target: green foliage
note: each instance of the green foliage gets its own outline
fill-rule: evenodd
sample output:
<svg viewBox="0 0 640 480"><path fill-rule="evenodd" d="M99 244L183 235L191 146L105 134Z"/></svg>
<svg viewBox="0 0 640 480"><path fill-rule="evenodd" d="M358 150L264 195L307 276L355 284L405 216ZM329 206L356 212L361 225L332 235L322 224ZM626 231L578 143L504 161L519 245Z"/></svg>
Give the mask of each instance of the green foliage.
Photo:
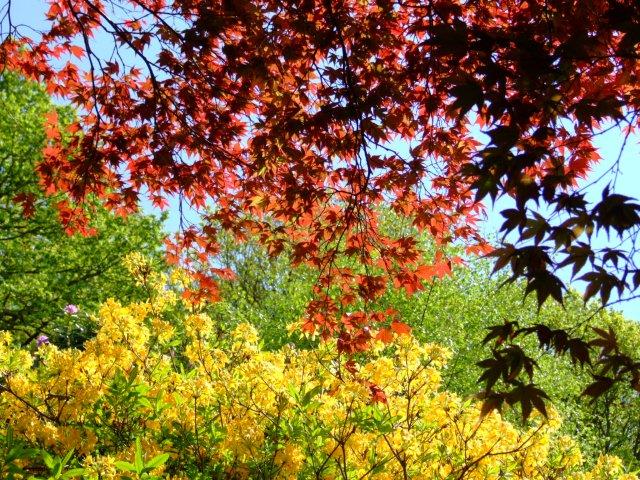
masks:
<svg viewBox="0 0 640 480"><path fill-rule="evenodd" d="M212 317L219 319L228 329L242 322L248 322L258 329L266 347L271 348L278 348L288 341L289 335L286 327L300 318L312 296L311 292L317 273L305 268L291 268L289 260L284 256L270 258L256 242L237 244L229 235L221 236L221 251L218 258L219 262L236 273L237 279L221 283L221 295L222 301L214 304L210 308Z"/></svg>
<svg viewBox="0 0 640 480"><path fill-rule="evenodd" d="M148 414L144 416L139 412L146 407L151 408L151 404L146 395L148 388L136 382L137 370L134 369L129 375L124 375L121 371L116 374L101 404L96 404L91 419L95 427L96 434L103 439L103 448L101 453L109 453L123 447L130 445L144 430L145 421L152 420L152 415Z"/></svg>
<svg viewBox="0 0 640 480"><path fill-rule="evenodd" d="M47 196L41 192L36 168L46 141L44 118L48 112L55 110L61 123L69 122L73 115L68 108L54 106L41 88L6 72L0 76L0 219L0 330L9 330L25 344L42 334L47 334L56 344L77 345L90 336L92 326L86 314L64 315L63 308L68 304L80 305L82 312L90 312L99 304L110 297L134 300L143 295L119 266L124 255L132 251L143 251L160 262L162 233L161 222L152 216L132 215L125 219L114 216L98 205L89 205L95 209L90 224L98 232L95 236L67 235L57 217L56 204L64 199L61 195Z"/></svg>
<svg viewBox="0 0 640 480"><path fill-rule="evenodd" d="M166 463L170 455L167 453L160 454L145 462L144 459L141 443L139 438L136 438L135 445L135 458L134 463L123 461L116 461L115 465L120 471L128 473L123 478L130 480L137 479L156 480L160 480L161 477L156 475L152 475L151 472Z"/></svg>
<svg viewBox="0 0 640 480"><path fill-rule="evenodd" d="M44 477L43 480L64 480L74 478L76 478L84 472L84 468L66 468L73 455L73 450L69 450L63 457L53 456L44 450L41 451L41 452L44 463L49 470L49 475Z"/></svg>
<svg viewBox="0 0 640 480"><path fill-rule="evenodd" d="M33 448L21 438L14 435L14 431L9 424L4 434L0 433L0 478L5 478L9 480L16 478L20 478L24 472L21 466L21 460L27 458L32 458L38 454L38 450Z"/></svg>

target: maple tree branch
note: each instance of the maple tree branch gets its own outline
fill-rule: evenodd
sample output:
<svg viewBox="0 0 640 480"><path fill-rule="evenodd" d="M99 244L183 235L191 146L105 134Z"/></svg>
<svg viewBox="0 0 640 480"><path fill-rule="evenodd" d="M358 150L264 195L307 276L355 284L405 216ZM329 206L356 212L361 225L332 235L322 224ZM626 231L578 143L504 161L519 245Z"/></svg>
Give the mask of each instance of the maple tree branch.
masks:
<svg viewBox="0 0 640 480"><path fill-rule="evenodd" d="M80 29L82 37L90 67L90 73L92 88L94 110L96 114L97 120L96 128L99 129L99 127L103 122L99 106L99 102L97 92L97 88L95 74L95 68L93 60L94 54L91 48L88 35L82 21L79 17L70 0L67 0L67 5L72 14L75 19L79 29Z"/></svg>
<svg viewBox="0 0 640 480"><path fill-rule="evenodd" d="M332 0L325 0L325 4L331 24L337 35L342 57L341 66L343 73L344 82L347 87L348 99L353 110L357 113L356 121L356 132L359 137L360 143L360 147L363 152L367 166L367 175L361 188L360 194L364 194L368 188L369 180L372 174L372 169L370 163L370 159L367 147L367 143L362 126L362 115L358 85L353 71L350 65L349 56L341 26L338 21L333 10L332 4Z"/></svg>
<svg viewBox="0 0 640 480"><path fill-rule="evenodd" d="M6 35L6 39L10 37L12 32L14 29L11 12L12 6L12 0L7 0L4 7L5 12L0 20L0 32L0 36L5 36L4 32L1 29L4 26L5 20L7 21L8 31ZM4 43L5 38L1 39Z"/></svg>
<svg viewBox="0 0 640 480"><path fill-rule="evenodd" d="M154 11L151 9L140 0L131 0L141 8L146 11L150 14L161 23L166 28L174 35L179 39L184 42L185 40L184 36L179 32L174 29L162 16L159 12Z"/></svg>

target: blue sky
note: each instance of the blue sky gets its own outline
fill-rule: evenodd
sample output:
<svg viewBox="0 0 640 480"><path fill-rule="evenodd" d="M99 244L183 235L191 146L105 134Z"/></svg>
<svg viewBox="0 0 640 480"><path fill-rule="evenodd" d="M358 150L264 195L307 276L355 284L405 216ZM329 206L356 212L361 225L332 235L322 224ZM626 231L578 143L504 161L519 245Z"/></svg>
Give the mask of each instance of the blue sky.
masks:
<svg viewBox="0 0 640 480"><path fill-rule="evenodd" d="M588 196L592 199L599 198L602 190L607 183L615 180L615 192L635 198L640 197L640 148L638 136L630 136L620 160L620 170L616 176L611 174L603 175L616 160L623 142L623 136L616 128L612 130L598 137L596 143L603 159L590 176L586 183L605 175L600 182L588 188ZM48 7L46 0L19 0L13 2L12 14L14 24L24 24L40 30L46 25L44 15ZM495 234L502 223L502 218L499 214L499 210L509 207L509 199L500 199L494 207L489 209L487 219L483 226L485 234ZM630 318L640 321L640 299L619 304L616 308L622 311ZM175 231L178 227L178 215L176 202L172 202L169 219L166 224L166 229ZM595 247L603 247L608 241L605 235L594 239ZM150 203L146 202L143 206L146 210L151 211ZM562 274L563 280L568 281L568 274ZM575 287L580 290L581 286L577 283ZM195 220L192 216L189 220Z"/></svg>

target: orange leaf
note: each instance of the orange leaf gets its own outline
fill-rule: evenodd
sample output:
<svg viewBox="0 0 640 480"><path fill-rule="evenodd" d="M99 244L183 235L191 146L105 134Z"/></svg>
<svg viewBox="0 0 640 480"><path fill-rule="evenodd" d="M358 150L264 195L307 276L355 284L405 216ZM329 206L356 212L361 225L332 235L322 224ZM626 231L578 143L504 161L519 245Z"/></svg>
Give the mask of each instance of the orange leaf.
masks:
<svg viewBox="0 0 640 480"><path fill-rule="evenodd" d="M411 327L406 324L402 322L397 321L393 321L391 324L391 329L396 333L400 335L401 334L410 334L411 332Z"/></svg>
<svg viewBox="0 0 640 480"><path fill-rule="evenodd" d="M376 339L380 340L385 343L391 343L393 340L393 335L390 329L385 328L381 328L376 336Z"/></svg>
<svg viewBox="0 0 640 480"><path fill-rule="evenodd" d="M69 52L73 55L79 59L83 57L85 52L83 48L79 46L75 45L70 45L68 48Z"/></svg>

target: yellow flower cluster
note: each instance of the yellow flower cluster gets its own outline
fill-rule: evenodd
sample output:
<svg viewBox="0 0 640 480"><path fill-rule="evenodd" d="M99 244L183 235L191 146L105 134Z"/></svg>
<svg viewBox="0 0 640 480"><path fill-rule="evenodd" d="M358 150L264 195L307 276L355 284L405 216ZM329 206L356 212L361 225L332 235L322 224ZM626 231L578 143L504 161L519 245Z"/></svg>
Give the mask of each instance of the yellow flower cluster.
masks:
<svg viewBox="0 0 640 480"><path fill-rule="evenodd" d="M301 350L292 345L273 352L261 350L256 329L243 323L227 335L216 334L214 320L201 313L190 314L179 326L160 318L157 309L148 302L125 306L109 300L98 313L99 333L80 350L45 345L32 352L12 346L9 334L0 335L0 417L0 442L22 447L26 454L0 458L0 478L35 478L47 469L36 450L61 459L69 452L61 472L70 472L66 478L109 479L131 478L326 479L427 479L514 479L633 480L616 458L602 456L592 471L582 471L580 450L570 438L557 434L559 420L552 411L549 419L538 418L530 428L518 429L494 412L482 418L479 406L440 389L441 372L449 353L437 345L422 345L409 336L400 336L392 346L379 345L351 366L339 355L333 342L311 350ZM155 300L167 305L160 292Z"/></svg>

